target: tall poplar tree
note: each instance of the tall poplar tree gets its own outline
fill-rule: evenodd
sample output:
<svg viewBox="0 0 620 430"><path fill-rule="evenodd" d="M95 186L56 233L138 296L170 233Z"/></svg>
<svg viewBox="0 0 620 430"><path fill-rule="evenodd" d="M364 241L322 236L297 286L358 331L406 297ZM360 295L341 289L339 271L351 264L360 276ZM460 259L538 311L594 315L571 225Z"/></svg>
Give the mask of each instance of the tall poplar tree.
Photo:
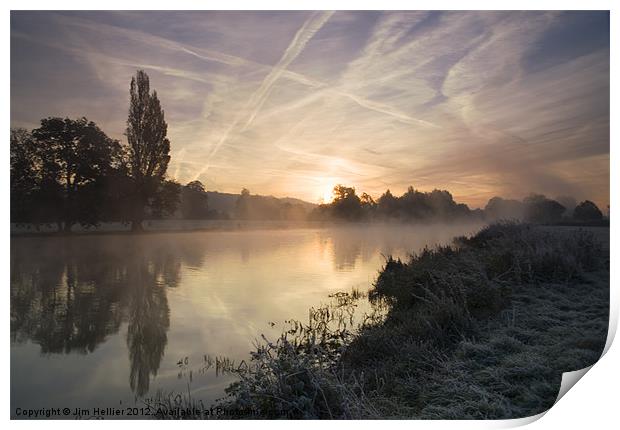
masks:
<svg viewBox="0 0 620 430"><path fill-rule="evenodd" d="M166 172L170 158L170 143L167 137L167 124L156 91L150 92L149 76L142 70L138 70L135 76L131 78L130 91L130 103L126 134L130 149L130 166L134 195L130 217L133 231L141 231L145 208L151 205L156 199L163 185Z"/></svg>

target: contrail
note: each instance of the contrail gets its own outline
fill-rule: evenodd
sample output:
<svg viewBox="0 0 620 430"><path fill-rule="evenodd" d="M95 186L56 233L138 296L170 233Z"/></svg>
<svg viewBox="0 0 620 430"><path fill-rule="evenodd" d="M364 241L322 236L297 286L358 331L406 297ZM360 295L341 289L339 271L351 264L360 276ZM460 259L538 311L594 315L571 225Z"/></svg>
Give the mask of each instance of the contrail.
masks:
<svg viewBox="0 0 620 430"><path fill-rule="evenodd" d="M285 69L301 52L306 44L331 16L334 12L315 13L300 29L276 66L272 68L256 94L252 96L256 104L253 113L248 119L243 128L247 128L251 123L264 103L274 82L280 77L305 85L316 88L325 88L331 93L348 98L364 108L392 116L406 123L436 127L437 125L411 117L390 107L358 96L353 94L328 88L328 84L297 72ZM266 69L270 67L258 62L208 49L192 47L154 35L107 24L98 23L89 19L56 15L56 18L66 24L77 26L104 33L118 33L143 43L171 50L183 52L207 62L212 61L232 66L251 67ZM79 54L78 50L55 44L55 48L66 50ZM196 74L182 76L193 80L202 81ZM157 69L155 65L143 65L148 68ZM35 40L40 43L52 46L47 42ZM28 39L25 35L13 34Z"/></svg>
<svg viewBox="0 0 620 430"><path fill-rule="evenodd" d="M247 110L251 109L250 113L247 117L241 131L244 130L251 124L269 95L271 89L277 80L286 72L286 68L300 55L309 41L321 28L329 19L333 15L334 11L327 11L314 13L302 26L297 32L293 39L276 65L272 68L259 87L252 95L246 104L245 108L235 117L235 119L218 141L207 157L207 164L199 171L194 176L194 181L209 168L209 162L228 138L230 134L242 120Z"/></svg>
<svg viewBox="0 0 620 430"><path fill-rule="evenodd" d="M65 25L69 25L86 29L104 34L119 34L130 39L149 45L174 51L180 51L206 61L213 61L232 66L252 66L257 64L243 58L222 53L214 50L201 48L202 49L195 48L161 37L140 31L98 22L85 18L76 17L74 16L70 17L59 14L54 14L55 19Z"/></svg>
<svg viewBox="0 0 620 430"><path fill-rule="evenodd" d="M252 107L252 111L242 129L243 131L251 124L266 100L273 85L282 75L286 69L298 56L302 52L309 41L322 27L329 19L333 15L334 11L325 11L327 12L316 13L308 19L297 33L279 61L272 69L262 82L258 89L252 96L249 102L250 107Z"/></svg>
<svg viewBox="0 0 620 430"><path fill-rule="evenodd" d="M173 175L175 179L179 179L180 168L183 163L185 157L186 149L184 146L179 152L177 156L178 160L176 161L177 165L175 171Z"/></svg>
<svg viewBox="0 0 620 430"><path fill-rule="evenodd" d="M399 120L408 124L419 125L436 128L440 128L440 126L430 122L416 118L414 118L389 106L356 96L350 93L338 91L335 91L335 93L347 98L348 98L364 108L392 116Z"/></svg>
<svg viewBox="0 0 620 430"><path fill-rule="evenodd" d="M333 11L315 12L300 28L276 65L271 67L258 62L208 49L193 47L160 37L139 31L96 22L85 18L69 17L57 14L56 19L66 24L104 33L113 32L146 44L170 50L183 52L204 61L213 61L235 67L253 67L270 70L259 87L252 95L243 109L224 133L210 153L207 160L211 160L231 133L244 119L242 130L250 126L266 101L276 81L282 77L315 88L324 88L326 92L346 98L367 109L388 115L408 124L439 127L432 123L412 117L389 106L334 88L330 88L328 84L300 73L287 70L288 66L298 57L312 38L333 15ZM104 59L118 64L144 67L185 78L207 83L209 80L187 71L146 64L135 64L110 57ZM58 45L55 47L80 55L79 49ZM194 180L210 166L206 165L194 178ZM40 43L49 45L49 41L36 40ZM246 119L245 114L249 108L250 112ZM89 56L94 54L89 51Z"/></svg>
<svg viewBox="0 0 620 430"><path fill-rule="evenodd" d="M263 69L271 69L271 66L241 57L223 53L215 50L203 48L199 48L180 43L175 41L136 30L132 30L108 24L99 23L85 18L69 17L63 15L55 14L55 19L66 25L70 25L105 34L119 34L136 41L156 47L185 53L207 62L216 62L230 66L245 67L253 67ZM284 70L281 76L293 81L313 87L320 86L321 83L306 76L292 71ZM15 35L32 40L25 35L15 34L11 33L13 37ZM50 44L45 41L34 40L34 41L44 44ZM56 48L61 49L65 49L65 47L59 44Z"/></svg>
<svg viewBox="0 0 620 430"><path fill-rule="evenodd" d="M236 127L240 119L238 114L235 119L227 129L210 152L207 157L207 163L193 176L192 181L196 180L206 171L207 171L210 166L209 162L219 149L221 146L227 139L232 130Z"/></svg>

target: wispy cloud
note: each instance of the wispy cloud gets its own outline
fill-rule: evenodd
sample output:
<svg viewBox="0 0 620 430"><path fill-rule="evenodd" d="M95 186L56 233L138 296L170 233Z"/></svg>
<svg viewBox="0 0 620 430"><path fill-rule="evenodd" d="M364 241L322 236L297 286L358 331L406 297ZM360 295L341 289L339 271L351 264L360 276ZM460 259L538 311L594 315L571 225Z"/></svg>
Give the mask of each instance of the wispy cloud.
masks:
<svg viewBox="0 0 620 430"><path fill-rule="evenodd" d="M247 128L252 122L258 113L268 96L275 83L282 75L288 66L300 55L307 44L310 40L323 26L333 14L331 11L314 13L304 24L301 29L297 32L281 58L265 78L257 90L250 99L249 103L250 113L242 128Z"/></svg>
<svg viewBox="0 0 620 430"><path fill-rule="evenodd" d="M174 152L168 174L183 182L197 178L224 191L236 191L245 185L260 193L298 196L315 201L333 181L345 182L377 196L388 187L400 193L410 184L424 189L449 188L458 198L477 206L496 194L520 196L532 190L552 195L570 193L607 205L609 188L609 24L607 12L410 12L207 12L187 14L180 12L81 13L63 12L14 12L11 26L12 47L11 124L32 126L45 115L87 115L115 137L123 139L129 79L138 67L147 70L165 108Z"/></svg>
<svg viewBox="0 0 620 430"><path fill-rule="evenodd" d="M244 122L240 131L242 132L250 126L263 105L276 81L282 76L286 69L301 53L310 39L318 32L331 16L334 12L319 12L313 14L303 25L295 35L293 39L278 62L270 71L257 89L250 98L245 108L235 119L208 155L207 162L208 163L226 141L231 133L236 129L240 122ZM205 164L205 166L195 174L194 180L198 179L208 168L209 164ZM247 116L246 120L241 119L245 116ZM250 111L246 115L246 111Z"/></svg>

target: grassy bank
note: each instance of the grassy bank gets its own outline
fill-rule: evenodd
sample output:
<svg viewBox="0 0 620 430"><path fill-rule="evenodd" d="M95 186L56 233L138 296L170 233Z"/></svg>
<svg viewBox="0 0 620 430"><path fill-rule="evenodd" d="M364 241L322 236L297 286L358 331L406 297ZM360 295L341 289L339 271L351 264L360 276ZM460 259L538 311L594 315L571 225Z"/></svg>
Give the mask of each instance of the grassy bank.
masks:
<svg viewBox="0 0 620 430"><path fill-rule="evenodd" d="M591 365L599 358L606 340L609 303L609 252L591 232L511 224L497 224L486 228L472 238L457 238L452 246L426 250L406 261L388 259L368 297L376 306L373 314L354 317L356 302L367 295L356 293L335 295L332 305L310 310L308 322L291 321L281 337L273 341L265 339L256 347L249 364L232 368L240 379L227 389L227 397L218 405L222 410L237 411L242 418L310 418L491 419L524 417L539 413L552 406L559 390L562 373Z"/></svg>

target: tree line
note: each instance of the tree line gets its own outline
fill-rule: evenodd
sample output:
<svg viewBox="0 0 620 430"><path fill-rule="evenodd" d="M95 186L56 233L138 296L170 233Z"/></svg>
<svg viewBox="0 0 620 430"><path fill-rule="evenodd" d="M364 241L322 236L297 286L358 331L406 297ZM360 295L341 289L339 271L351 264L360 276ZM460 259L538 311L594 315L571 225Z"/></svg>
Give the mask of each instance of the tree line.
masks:
<svg viewBox="0 0 620 430"><path fill-rule="evenodd" d="M84 117L75 119L53 117L42 119L39 127L31 131L21 128L11 129L10 144L10 175L11 221L15 223L42 224L56 224L59 231L70 232L72 225L94 226L103 221L129 222L133 231L142 231L142 222L146 217L157 218L169 215L179 210L184 218L219 217L218 213L209 210L204 185L198 181L193 181L184 186L165 177L170 158L170 142L167 137L167 122L156 91L151 91L148 75L140 69L130 81L130 102L126 131L127 145L109 137L93 122Z"/></svg>
<svg viewBox="0 0 620 430"><path fill-rule="evenodd" d="M95 123L84 117L76 119L52 117L42 119L39 127L30 131L22 128L10 129L11 222L21 224L56 224L59 231L70 232L73 225L95 226L103 222L121 222L131 224L132 231L142 231L144 219L178 216L188 219L228 218L229 214L210 209L206 189L199 180L183 185L166 177L170 156L170 142L167 136L167 122L156 91L151 91L149 76L139 69L131 79L129 89L130 101L125 133L127 144L109 137ZM357 194L355 188L339 184L334 188L332 202L319 205L311 211L302 205L285 202L273 197L251 195L247 189L242 190L232 211L233 218L248 220L319 220L371 221L378 220L424 221L454 221L474 218L487 220L510 218L542 223L552 223L567 219L579 221L600 221L604 216L595 204L587 200L578 205L568 197L561 202L534 193L521 201L493 197L483 209L470 210L467 205L456 202L447 190L420 191L410 187L402 196L395 196L388 190L376 200L367 193Z"/></svg>
<svg viewBox="0 0 620 430"><path fill-rule="evenodd" d="M586 200L578 204L571 197L561 197L562 203L540 194L531 194L520 201L495 197L491 198L484 209L471 209L465 204L456 202L449 191L436 189L430 192L419 191L410 186L404 194L395 197L389 189L375 201L367 192L357 196L355 188L337 184L333 191L333 199L330 203L319 205L310 215L310 219L322 221L332 220L353 221L388 221L392 220L422 222L439 221L448 222L472 219L487 221L503 219L520 220L535 223L582 222L597 222L603 220L603 213L593 202Z"/></svg>

